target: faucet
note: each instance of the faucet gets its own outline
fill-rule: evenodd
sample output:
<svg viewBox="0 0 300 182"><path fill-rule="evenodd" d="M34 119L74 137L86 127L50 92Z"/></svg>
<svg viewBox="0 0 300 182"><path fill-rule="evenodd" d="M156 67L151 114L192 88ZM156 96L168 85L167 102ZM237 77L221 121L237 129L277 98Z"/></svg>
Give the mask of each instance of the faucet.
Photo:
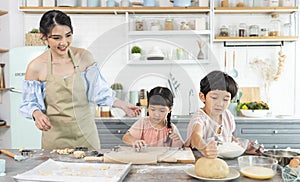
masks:
<svg viewBox="0 0 300 182"><path fill-rule="evenodd" d="M193 89L190 89L189 92L189 115L193 114L192 109L192 101L194 94L194 93Z"/></svg>

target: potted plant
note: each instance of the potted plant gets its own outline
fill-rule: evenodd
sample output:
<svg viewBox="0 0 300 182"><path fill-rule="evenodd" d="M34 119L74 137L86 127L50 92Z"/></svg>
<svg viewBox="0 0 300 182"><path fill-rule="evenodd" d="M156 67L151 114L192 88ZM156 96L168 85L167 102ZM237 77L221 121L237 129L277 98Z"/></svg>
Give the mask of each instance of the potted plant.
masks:
<svg viewBox="0 0 300 182"><path fill-rule="evenodd" d="M122 100L122 93L123 87L121 83L114 83L111 85L111 89L115 91L116 93L116 97Z"/></svg>
<svg viewBox="0 0 300 182"><path fill-rule="evenodd" d="M131 57L132 61L135 61L140 60L141 56L142 50L139 46L133 46L131 49Z"/></svg>
<svg viewBox="0 0 300 182"><path fill-rule="evenodd" d="M43 46L45 45L44 40L42 40L39 30L37 28L33 28L32 30L27 33L26 32L25 39L25 46Z"/></svg>

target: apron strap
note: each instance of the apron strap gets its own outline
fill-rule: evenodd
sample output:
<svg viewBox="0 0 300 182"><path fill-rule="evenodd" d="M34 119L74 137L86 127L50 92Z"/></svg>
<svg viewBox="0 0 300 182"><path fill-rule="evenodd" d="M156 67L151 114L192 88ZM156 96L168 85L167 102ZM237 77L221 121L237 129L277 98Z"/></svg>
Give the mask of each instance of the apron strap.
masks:
<svg viewBox="0 0 300 182"><path fill-rule="evenodd" d="M78 62L73 53L71 49L69 47L68 53L74 66L75 72L76 74L79 70L79 66ZM50 49L47 51L49 51L48 56L47 71L48 75L52 75L52 55Z"/></svg>

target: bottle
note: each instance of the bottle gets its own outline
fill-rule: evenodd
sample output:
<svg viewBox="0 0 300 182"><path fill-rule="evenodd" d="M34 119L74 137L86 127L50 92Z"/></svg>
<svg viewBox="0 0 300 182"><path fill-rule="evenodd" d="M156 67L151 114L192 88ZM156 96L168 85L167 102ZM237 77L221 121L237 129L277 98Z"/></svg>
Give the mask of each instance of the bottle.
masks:
<svg viewBox="0 0 300 182"><path fill-rule="evenodd" d="M4 72L4 68L5 64L4 63L0 63L0 88L5 88L5 81L4 74L5 76Z"/></svg>
<svg viewBox="0 0 300 182"><path fill-rule="evenodd" d="M271 15L272 18L269 24L269 36L280 36L281 34L281 21L279 19L279 14L274 13L274 14Z"/></svg>
<svg viewBox="0 0 300 182"><path fill-rule="evenodd" d="M239 26L239 32L238 30L239 34L239 37L245 37L246 35L246 31L247 25L244 23L240 23Z"/></svg>
<svg viewBox="0 0 300 182"><path fill-rule="evenodd" d="M140 95L140 97L139 101L141 102L139 102L141 106L147 106L148 105L147 96L147 90L145 89L141 89L140 92L139 97Z"/></svg>

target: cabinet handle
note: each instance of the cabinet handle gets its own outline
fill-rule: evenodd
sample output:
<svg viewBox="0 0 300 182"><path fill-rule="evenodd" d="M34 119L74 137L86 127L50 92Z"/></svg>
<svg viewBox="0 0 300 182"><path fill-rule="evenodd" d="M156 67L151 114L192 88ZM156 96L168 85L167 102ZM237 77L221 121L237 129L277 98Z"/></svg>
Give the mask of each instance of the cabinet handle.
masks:
<svg viewBox="0 0 300 182"><path fill-rule="evenodd" d="M273 133L276 134L278 133L278 130L274 130Z"/></svg>
<svg viewBox="0 0 300 182"><path fill-rule="evenodd" d="M276 149L278 148L278 145L274 145L273 148Z"/></svg>
<svg viewBox="0 0 300 182"><path fill-rule="evenodd" d="M121 130L117 130L117 133L120 134L121 134Z"/></svg>

